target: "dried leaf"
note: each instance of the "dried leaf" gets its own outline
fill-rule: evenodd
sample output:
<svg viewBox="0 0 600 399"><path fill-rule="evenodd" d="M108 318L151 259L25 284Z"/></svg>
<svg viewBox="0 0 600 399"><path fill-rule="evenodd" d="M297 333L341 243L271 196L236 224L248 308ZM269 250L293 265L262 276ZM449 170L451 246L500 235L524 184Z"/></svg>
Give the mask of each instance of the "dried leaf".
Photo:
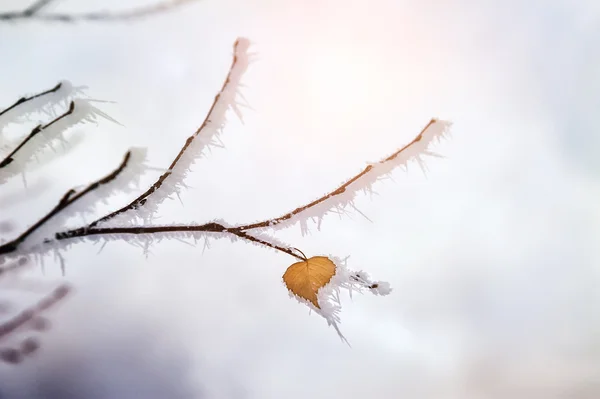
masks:
<svg viewBox="0 0 600 399"><path fill-rule="evenodd" d="M289 290L296 295L309 301L317 308L320 309L317 299L317 294L318 290L327 284L336 272L336 265L329 258L322 256L317 256L292 264L286 271L283 276L284 282Z"/></svg>

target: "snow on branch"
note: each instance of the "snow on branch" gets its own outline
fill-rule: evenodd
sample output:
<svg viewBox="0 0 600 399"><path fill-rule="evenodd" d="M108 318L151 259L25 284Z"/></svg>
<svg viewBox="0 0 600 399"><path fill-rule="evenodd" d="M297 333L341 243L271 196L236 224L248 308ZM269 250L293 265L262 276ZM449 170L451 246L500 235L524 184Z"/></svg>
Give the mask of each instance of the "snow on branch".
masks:
<svg viewBox="0 0 600 399"><path fill-rule="evenodd" d="M24 173L28 164L32 162L37 155L49 149L53 149L57 143L67 144L64 133L71 128L81 123L92 122L96 123L99 117L116 122L102 111L91 105L89 100L81 99L76 99L71 101L68 110L61 114L45 125L40 124L33 128L29 134L5 156L0 159L0 185L11 177L20 173Z"/></svg>
<svg viewBox="0 0 600 399"><path fill-rule="evenodd" d="M63 265L61 251L75 243L84 241L105 244L110 241L124 241L140 247L148 255L150 246L164 239L172 239L195 245L203 239L207 248L210 239L228 238L233 241L239 240L269 248L292 257L297 261L286 270L283 280L291 295L326 319L347 343L339 328L341 304L339 291L346 290L350 293L368 291L376 295L387 295L392 290L387 282L371 280L364 271L355 272L347 269L345 261L334 257L317 256L308 258L299 250L279 241L264 232L269 228L273 230L299 223L303 234L308 231L308 220L316 221L318 229L324 216L330 212L345 213L350 208L356 209L354 201L359 191L372 192L372 185L398 168L405 168L412 161L424 168L424 156L437 156L430 147L449 133L450 122L432 119L411 142L383 159L368 166L334 190L311 202L276 218L245 225L232 225L218 219L202 223L159 225L151 223L164 200L179 195L186 187L184 181L192 166L212 146L218 146L230 109L241 118L239 94L240 81L254 54L248 53L250 41L240 37L234 44L233 59L226 78L200 127L187 139L166 171L144 192L128 204L80 227L69 226L71 219L77 216L90 216L100 202L105 202L117 192L132 192L138 188L140 176L146 172L146 149L136 148L127 152L119 166L106 176L81 188L69 190L49 212L11 241L0 243L0 267L5 260L14 261L22 256L35 256L42 258L47 252L54 252ZM90 105L88 101L75 99L69 102L69 109L48 122L37 126L0 160L0 182L7 170L22 171L33 156L53 143L62 140L62 132L76 123L94 121L99 117L111 120L107 115ZM62 83L52 89L30 97L25 97L0 113L0 127L3 120L15 120L29 113L34 105L52 113L58 97L65 100L73 88ZM62 298L63 289L55 292L28 311L27 316L53 305L53 299ZM21 315L7 325L0 323L0 340L3 327L9 331L24 323L27 317ZM0 277L14 271L12 267L0 269Z"/></svg>
<svg viewBox="0 0 600 399"><path fill-rule="evenodd" d="M65 80L60 82L52 88L42 92L29 96L22 97L10 106L0 111L0 147L4 146L4 132L6 127L11 124L20 124L27 121L31 115L41 114L54 119L58 115L57 108L66 108L71 100L84 94L85 86L74 87L70 82Z"/></svg>
<svg viewBox="0 0 600 399"><path fill-rule="evenodd" d="M72 189L63 195L58 204L43 217L16 238L0 246L0 255L14 251L22 244L31 243L25 248L34 248L45 242L52 240L58 231L65 229L69 219L76 216L84 216L94 211L96 205L101 202L106 202L115 192L129 192L138 187L140 178L146 170L146 150L141 148L134 148L127 152L121 163L114 171L102 178L90 184L81 190Z"/></svg>
<svg viewBox="0 0 600 399"><path fill-rule="evenodd" d="M204 239L207 248L209 239L216 239L228 237L233 241L239 238L251 243L276 250L294 257L300 259L299 255L293 251L293 247L285 244L265 234L252 234L229 229L223 221L216 220L202 224L192 222L188 224L181 224L142 226L102 227L83 227L56 233L53 240L47 240L35 254L40 254L49 249L57 249L52 246L44 247L44 245L64 242L67 245L78 240L94 242L100 240L107 241L124 241L142 248L147 256L150 245L166 239L175 239L180 241L193 240L195 244ZM28 250L28 254L33 253Z"/></svg>
<svg viewBox="0 0 600 399"><path fill-rule="evenodd" d="M354 203L357 193L361 191L371 193L373 184L379 180L389 175L395 168L406 167L411 160L417 162L421 168L425 171L424 156L440 156L430 151L430 147L434 142L439 141L449 133L451 122L432 119L411 142L380 161L370 164L362 171L345 182L336 189L308 204L299 207L281 216L267 220L250 224L237 226L237 230L244 231L261 228L272 228L276 229L300 223L303 236L308 232L308 220L316 221L319 230L324 216L331 212L342 214L346 212L348 207L352 208L358 211Z"/></svg>
<svg viewBox="0 0 600 399"><path fill-rule="evenodd" d="M201 125L187 140L169 167L148 190L127 205L92 223L92 227L113 219L111 225L127 222L131 223L136 221L151 222L156 213L159 206L166 199L175 196L179 197L181 192L187 187L184 180L193 164L212 146L221 146L219 137L226 124L227 111L230 109L235 112L238 117L242 119L240 108L243 104L238 101L240 94L240 80L248 67L253 54L247 52L251 42L245 38L238 38L235 43L232 63L221 89L215 97L210 109Z"/></svg>
<svg viewBox="0 0 600 399"><path fill-rule="evenodd" d="M154 15L169 11L185 4L193 2L197 0L167 0L148 5L119 12L101 11L91 12L78 14L62 13L46 13L40 12L54 1L52 0L38 0L30 6L23 10L19 11L0 13L0 20L10 21L30 19L49 21L65 22L90 21L126 21Z"/></svg>
<svg viewBox="0 0 600 399"><path fill-rule="evenodd" d="M241 77L248 67L252 54L247 53L250 43L248 39L238 38L234 45L233 60L225 81L217 95L204 121L194 134L188 138L167 171L145 192L128 205L80 228L65 230L66 221L77 213L86 213L81 207L81 202L77 202L77 206L71 206L85 194L92 191L96 194L93 203L109 197L112 193L94 189L99 182L94 183L80 193L72 190L65 194L54 209L14 240L0 246L0 254L41 254L53 249L58 250L65 241L84 238L102 237L106 239L122 239L127 235L139 236L138 244L146 249L151 242L165 238L185 239L190 238L196 240L207 233L219 233L271 248L298 257L289 247L263 234L252 235L236 230L230 232L227 225L213 222L197 225L139 226L131 225L134 220L148 221L156 211L160 203L174 194L178 196L185 186L183 180L192 165L202 154L204 150L219 143L218 137L225 126L227 110L231 109L241 118L240 105L237 98ZM133 153L128 153L120 167L103 181L111 180L122 172ZM143 162L136 162L142 167L130 169L128 181L139 175L144 170ZM21 245L27 240L29 245ZM112 224L102 223L111 220ZM126 213L125 217L116 217Z"/></svg>

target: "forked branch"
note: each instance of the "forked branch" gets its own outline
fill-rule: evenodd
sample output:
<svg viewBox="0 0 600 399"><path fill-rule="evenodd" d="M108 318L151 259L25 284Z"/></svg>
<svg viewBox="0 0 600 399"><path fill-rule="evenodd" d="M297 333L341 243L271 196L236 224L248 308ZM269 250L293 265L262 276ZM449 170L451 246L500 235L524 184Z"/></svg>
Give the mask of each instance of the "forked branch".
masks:
<svg viewBox="0 0 600 399"><path fill-rule="evenodd" d="M377 295L387 295L391 290L388 283L372 281L365 272L352 272L346 268L343 260L316 256L309 258L296 248L278 242L256 230L270 228L275 229L300 222L303 233L307 232L307 220L317 220L318 226L325 215L331 211L344 212L346 207L356 208L353 200L360 191L371 192L373 184L399 167L405 167L413 160L424 169L423 156L438 156L430 151L430 145L445 136L451 123L433 119L409 143L377 162L370 164L339 186L311 202L277 217L253 223L233 226L223 221L213 221L201 224L157 225L151 223L158 207L166 199L178 194L185 187L184 180L192 165L203 153L206 148L219 143L219 136L225 124L227 111L232 110L241 117L238 99L241 76L248 67L252 54L248 54L249 40L241 38L235 42L232 63L224 81L200 127L187 139L169 166L148 189L124 206L80 227L68 229L66 221L72 216L90 211L98 200L108 198L117 186L122 191L128 191L133 176L139 177L145 170L145 150L129 150L118 167L110 173L80 190L72 189L66 192L49 212L13 240L0 245L0 256L11 254L11 258L23 255L40 255L52 250L58 254L62 243L69 244L78 239L120 240L125 236L135 236L140 238L135 242L147 248L153 239L172 238L206 238L213 235L237 238L279 251L300 260L288 268L295 277L285 283L289 291L327 320L345 341L338 327L340 306L338 289L359 290L364 287ZM60 287L33 307L21 313L9 321L0 324L0 339L26 324L39 313L54 305L68 293L67 285ZM0 163L0 172L12 164L39 134L59 123L73 114L75 103L71 102L70 109L45 125L38 125ZM306 286L313 290L315 286L305 282L316 263L326 269L328 277L313 294L318 296L304 294ZM36 98L60 89L58 84L54 89L29 97L24 97L0 114L0 116ZM39 1L24 13L35 17L50 1ZM19 359L19 351L5 352L0 351L0 359ZM305 275L297 286L292 280L297 279L298 266ZM17 269L12 267L0 269L0 277ZM91 115L102 113L90 107Z"/></svg>
<svg viewBox="0 0 600 399"><path fill-rule="evenodd" d="M208 147L223 127L225 122L225 112L229 106L239 114L235 97L238 92L239 81L243 72L247 69L251 55L247 53L249 42L246 38L238 38L234 44L233 51L233 58L228 73L220 90L215 97L208 112L199 128L188 138L166 171L142 194L125 206L91 223L89 227L94 227L100 223L108 221L128 211L132 211L143 206L152 195L156 195L163 185L170 179L174 180L171 184L171 190L178 196L180 187L190 164L200 155L204 148ZM154 201L156 205L173 193L169 192ZM188 165L182 165L184 156L186 158ZM152 218L152 210L148 216Z"/></svg>
<svg viewBox="0 0 600 399"><path fill-rule="evenodd" d="M65 193L59 201L57 205L44 216L16 238L0 246L0 255L17 250L18 246L24 242L27 238L41 228L53 218L70 206L88 194L102 186L107 184L114 180L126 167L131 157L131 152L127 152L119 166L114 171L102 178L90 184L80 192L72 189Z"/></svg>
<svg viewBox="0 0 600 399"><path fill-rule="evenodd" d="M225 113L229 107L239 113L235 97L238 92L239 80L249 64L249 40L239 38L234 45L234 56L225 80L202 124L186 141L166 171L144 192L128 204L100 218L85 226L69 230L56 232L52 238L43 240L48 244L55 240L60 241L85 237L121 234L146 235L161 233L176 233L205 232L231 234L243 239L271 247L299 259L303 259L289 247L285 247L257 237L248 233L249 230L273 227L300 221L305 232L307 218L321 218L332 209L342 209L348 205L353 206L354 197L359 190L370 190L373 183L399 166L406 166L409 161L415 160L422 166L422 155L436 155L429 150L430 144L436 139L440 139L448 131L449 123L432 119L411 142L378 162L367 166L360 172L332 191L313 201L278 217L250 224L231 226L214 222L202 224L159 226L138 225L120 226L107 225L106 223L131 211L129 221L138 219L140 212L148 212L151 218L157 205L163 200L174 194L178 195L188 169L198 155L217 138L225 122ZM110 183L126 168L130 153L128 153L119 167L106 177L90 185L81 192L71 191L65 194L56 207L17 238L0 247L0 254L12 253L34 232L73 203L102 185Z"/></svg>

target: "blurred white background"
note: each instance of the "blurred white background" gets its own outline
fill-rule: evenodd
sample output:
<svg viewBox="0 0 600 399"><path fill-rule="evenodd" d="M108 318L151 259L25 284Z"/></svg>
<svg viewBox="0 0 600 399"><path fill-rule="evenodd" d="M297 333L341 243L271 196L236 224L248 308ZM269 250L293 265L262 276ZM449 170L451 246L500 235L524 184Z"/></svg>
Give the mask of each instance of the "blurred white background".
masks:
<svg viewBox="0 0 600 399"><path fill-rule="evenodd" d="M40 191L34 200L19 201L20 179L3 188L0 205L20 230L45 212L67 188L92 180L113 169L129 146L148 146L152 166L165 167L203 119L226 74L236 36L249 37L260 57L245 76L245 95L254 110L245 110L243 126L232 113L223 138L225 146L197 164L187 183L194 188L163 208L161 223L224 219L231 223L249 222L277 215L317 197L361 169L411 140L432 116L454 121L453 137L435 148L445 159L430 159L427 177L416 166L375 187L379 196L360 198L357 205L374 223L357 214L352 218L326 217L321 230L302 238L299 227L277 232L277 237L311 254L350 255L348 267L365 270L395 287L391 297L345 297L341 328L353 346L348 349L324 320L289 298L280 278L293 258L240 242L216 241L206 250L172 241L154 246L148 259L128 243L111 243L97 256L98 247L78 245L66 254L68 279L77 284L77 293L55 313L53 330L43 337L43 351L17 368L0 364L0 398L549 398L590 399L600 397L600 137L595 119L600 101L600 7L595 0L501 1L348 1L200 0L163 14L130 22L84 22L69 24L34 21L0 22L0 107L13 103L20 95L48 88L63 78L88 87L92 98L116 101L100 107L126 127L107 123L85 129L85 139L70 156L28 176L29 187ZM130 9L149 1L61 1L47 10L70 12ZM22 0L3 0L0 11L23 8ZM59 268L48 259L46 275L59 275Z"/></svg>

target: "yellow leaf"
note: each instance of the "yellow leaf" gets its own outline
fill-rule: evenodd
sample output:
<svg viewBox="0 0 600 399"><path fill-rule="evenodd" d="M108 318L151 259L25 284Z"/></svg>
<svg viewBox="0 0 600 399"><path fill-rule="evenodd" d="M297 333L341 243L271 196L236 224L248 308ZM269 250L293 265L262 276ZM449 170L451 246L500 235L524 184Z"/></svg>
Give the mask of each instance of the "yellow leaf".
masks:
<svg viewBox="0 0 600 399"><path fill-rule="evenodd" d="M331 279L335 273L336 269L336 265L328 258L323 256L315 256L303 261L292 264L286 271L283 276L284 282L289 290L296 295L309 301L316 307L320 309L317 299L317 294L318 290L327 284Z"/></svg>

